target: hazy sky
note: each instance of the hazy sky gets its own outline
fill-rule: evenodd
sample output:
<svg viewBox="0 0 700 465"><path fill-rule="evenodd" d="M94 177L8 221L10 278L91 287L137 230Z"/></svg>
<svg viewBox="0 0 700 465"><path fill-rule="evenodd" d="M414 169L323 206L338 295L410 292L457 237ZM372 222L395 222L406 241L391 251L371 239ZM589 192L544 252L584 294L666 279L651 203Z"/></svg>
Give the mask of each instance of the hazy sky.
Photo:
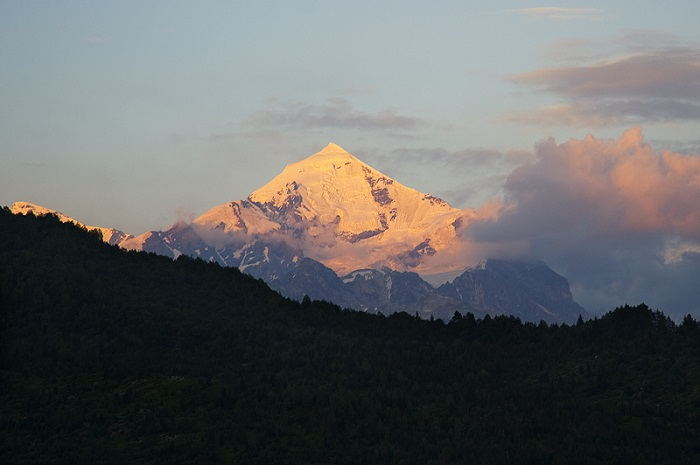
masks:
<svg viewBox="0 0 700 465"><path fill-rule="evenodd" d="M167 228L178 218L201 213L215 205L242 198L274 176L287 164L314 153L332 140L404 184L441 196L458 207L478 207L493 196L518 201L520 208L484 233L499 236L504 225L523 225L523 218L546 218L520 197L539 198L542 171L550 194L564 198L553 180L570 175L584 187L611 174L586 167L572 174L569 156L580 149L591 150L632 176L626 156L633 152L638 167L656 163L649 177L660 182L639 193L625 184L605 195L655 195L664 199L653 208L667 208L678 200L689 207L667 220L657 211L633 210L661 217L650 234L654 236L654 256L673 250L700 251L700 227L695 231L700 177L695 157L658 159L664 148L686 155L700 154L700 1L600 1L541 3L526 1L367 2L99 1L3 1L0 9L0 205L23 199L62 211L88 224L116 227L130 233ZM578 286L573 245L546 240L530 237L532 248L555 263ZM575 199L588 222L608 223L592 213L590 200ZM629 127L640 127L651 150L635 135L621 136ZM620 243L581 239L586 246L604 243L618 254ZM621 209L639 203L615 197ZM558 147L549 137L561 143L573 137L582 141ZM630 230L614 229L629 244ZM680 183L692 189L679 191L666 188ZM591 132L601 144L583 140ZM622 259L608 271L630 264ZM633 151L621 141L635 139ZM641 251L650 243L640 240Z"/></svg>
<svg viewBox="0 0 700 465"><path fill-rule="evenodd" d="M45 1L4 1L0 3L0 204L26 199L62 211L90 223L114 226L133 233L169 226L180 213L199 213L216 204L243 197L277 173L287 163L311 154L332 140L410 186L441 195L458 206L477 206L495 187L481 193L478 184L491 173L483 166L444 169L445 159L399 162L404 151L525 150L547 136L580 138L590 131L600 137L617 137L624 128L641 123L647 138L669 144L699 139L700 116L658 121L636 121L596 125L524 121L522 113L567 101L568 97L516 79L518 75L544 68L578 66L621 57L640 49L670 45L697 47L700 3L693 1L558 2L562 10L536 10L541 4L522 1L482 2L311 2Z"/></svg>

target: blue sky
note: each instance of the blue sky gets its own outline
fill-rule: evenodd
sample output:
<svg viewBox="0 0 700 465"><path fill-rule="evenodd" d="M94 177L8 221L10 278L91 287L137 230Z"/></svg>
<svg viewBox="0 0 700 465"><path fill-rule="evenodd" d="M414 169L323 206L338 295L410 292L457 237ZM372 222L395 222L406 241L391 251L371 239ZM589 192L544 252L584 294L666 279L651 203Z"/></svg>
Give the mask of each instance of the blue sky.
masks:
<svg viewBox="0 0 700 465"><path fill-rule="evenodd" d="M561 89L548 75L527 79L516 76L549 68L582 67L662 48L698 51L700 4L696 1L658 2L654 1L556 2L561 12L531 9L547 5L525 1L469 2L254 2L2 1L0 13L0 205L23 199L57 209L88 223L117 227L131 233L166 228L180 216L201 213L213 205L243 197L275 175L286 164L313 153L332 140L410 187L441 195L456 205L477 207L488 197L499 194L504 177L544 138L583 138L588 132L603 138L615 138L626 128L638 124L655 147L694 150L700 143L700 119L687 104L687 95L644 94L645 104L662 98L669 109L663 116L627 109L622 115L615 105L632 97L614 94L606 108L591 108L591 94L576 118L559 123L560 113L537 113L542 108L580 103L573 89ZM452 163L450 157L477 160L502 153L495 163Z"/></svg>

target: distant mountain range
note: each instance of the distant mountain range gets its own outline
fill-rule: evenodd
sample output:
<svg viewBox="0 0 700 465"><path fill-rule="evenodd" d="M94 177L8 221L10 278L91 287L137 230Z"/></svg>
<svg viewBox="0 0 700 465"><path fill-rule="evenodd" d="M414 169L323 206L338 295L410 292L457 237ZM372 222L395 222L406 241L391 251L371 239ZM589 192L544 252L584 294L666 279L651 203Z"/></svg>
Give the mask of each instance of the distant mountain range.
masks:
<svg viewBox="0 0 700 465"><path fill-rule="evenodd" d="M11 205L11 211L15 214L26 214L31 213L37 216L48 214L56 215L61 222L70 222L90 230L98 230L102 236L103 240L111 245L118 245L129 239L133 238L133 236L116 229L97 226L92 226L86 225L60 212L27 202L16 202Z"/></svg>
<svg viewBox="0 0 700 465"><path fill-rule="evenodd" d="M306 295L313 299L329 301L345 307L386 314L402 311L428 318L450 319L456 311L477 315L511 314L528 321L571 322L587 312L572 299L568 281L541 262L488 259L475 266L435 259L451 254L458 239L458 226L473 216L473 211L453 208L443 200L407 187L367 165L335 144L330 144L321 151L303 160L289 165L277 176L245 199L216 206L188 224L179 223L165 231L150 231L135 237L115 229L85 225L61 213L26 202L16 202L10 207L14 213L55 214L63 221L70 221L90 229L98 229L106 242L126 249L147 251L175 258L182 254L239 268L243 272L262 279L283 295L300 300ZM418 275L462 271L455 279L436 288Z"/></svg>

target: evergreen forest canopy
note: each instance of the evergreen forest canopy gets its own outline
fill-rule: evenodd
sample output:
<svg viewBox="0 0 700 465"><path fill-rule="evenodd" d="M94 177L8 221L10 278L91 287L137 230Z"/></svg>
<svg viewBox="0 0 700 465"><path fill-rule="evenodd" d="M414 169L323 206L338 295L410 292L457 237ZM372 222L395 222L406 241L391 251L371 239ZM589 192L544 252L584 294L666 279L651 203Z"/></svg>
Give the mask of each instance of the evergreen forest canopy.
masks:
<svg viewBox="0 0 700 465"><path fill-rule="evenodd" d="M626 464L700 464L700 328L689 315L678 326L662 313L642 305L620 307L600 318L570 326L524 324L512 317L483 318L456 314L449 324L398 314L386 317L345 310L324 302L294 302L271 291L266 284L232 269L185 257L172 259L141 252L127 252L101 242L98 235L54 218L12 215L5 207L0 214L0 463L26 464L221 463L248 464Z"/></svg>

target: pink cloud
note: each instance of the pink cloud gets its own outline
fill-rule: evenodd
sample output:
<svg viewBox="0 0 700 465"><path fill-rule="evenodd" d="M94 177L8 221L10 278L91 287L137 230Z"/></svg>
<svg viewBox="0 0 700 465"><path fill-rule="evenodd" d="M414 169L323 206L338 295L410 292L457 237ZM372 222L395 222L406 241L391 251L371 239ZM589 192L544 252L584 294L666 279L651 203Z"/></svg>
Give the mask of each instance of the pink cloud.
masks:
<svg viewBox="0 0 700 465"><path fill-rule="evenodd" d="M549 205L548 217L557 212L560 218L569 218L566 223L554 221L557 228L585 227L594 230L620 233L638 231L665 233L700 237L700 157L665 152L659 155L650 145L645 143L639 127L625 131L617 141L601 140L589 135L583 140L571 140L561 144L550 138L536 148L536 162L524 164L511 174L505 186L509 200L518 206L507 214L518 215L526 211L535 218L540 215L538 205Z"/></svg>
<svg viewBox="0 0 700 465"><path fill-rule="evenodd" d="M523 255L542 259L570 279L576 296L584 306L594 311L603 310L620 303L645 301L675 314L699 311L700 289L697 285L700 259L700 156L658 151L644 141L640 128L626 130L617 140L601 140L590 135L583 139L558 143L551 137L536 146L534 159L515 169L504 184L505 196L503 205L495 203L478 210L475 218L464 226L461 233L473 256L485 248L493 256L507 256L520 250Z"/></svg>

